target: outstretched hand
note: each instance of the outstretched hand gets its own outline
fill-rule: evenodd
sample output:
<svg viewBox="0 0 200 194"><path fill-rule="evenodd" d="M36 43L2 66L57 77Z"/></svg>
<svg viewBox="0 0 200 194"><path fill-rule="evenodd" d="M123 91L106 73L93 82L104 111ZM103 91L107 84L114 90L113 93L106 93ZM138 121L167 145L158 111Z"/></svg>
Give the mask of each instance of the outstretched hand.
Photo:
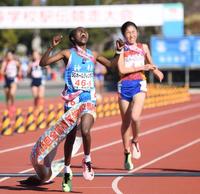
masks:
<svg viewBox="0 0 200 194"><path fill-rule="evenodd" d="M54 36L52 40L52 47L54 47L58 45L61 41L63 37L61 34L57 34L59 35Z"/></svg>
<svg viewBox="0 0 200 194"><path fill-rule="evenodd" d="M123 40L119 39L116 41L116 49L117 51L121 51L124 47L125 43L124 44Z"/></svg>

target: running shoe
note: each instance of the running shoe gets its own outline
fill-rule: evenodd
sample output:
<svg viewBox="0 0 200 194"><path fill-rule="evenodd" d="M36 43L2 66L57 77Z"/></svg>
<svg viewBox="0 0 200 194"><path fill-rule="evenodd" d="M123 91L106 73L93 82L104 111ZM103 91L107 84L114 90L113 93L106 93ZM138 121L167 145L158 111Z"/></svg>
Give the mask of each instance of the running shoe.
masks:
<svg viewBox="0 0 200 194"><path fill-rule="evenodd" d="M124 169L125 168L127 170L132 170L134 168L131 157L131 153L125 153Z"/></svg>
<svg viewBox="0 0 200 194"><path fill-rule="evenodd" d="M132 157L136 159L139 159L141 156L141 152L139 147L139 143L137 142L132 141L132 150L133 148L132 153Z"/></svg>
<svg viewBox="0 0 200 194"><path fill-rule="evenodd" d="M90 181L94 179L94 172L91 166L91 162L85 162L84 158L82 162L83 172L83 176L86 180L90 180Z"/></svg>
<svg viewBox="0 0 200 194"><path fill-rule="evenodd" d="M62 184L62 190L65 192L70 192L72 189L72 178L73 174L71 173L64 173Z"/></svg>

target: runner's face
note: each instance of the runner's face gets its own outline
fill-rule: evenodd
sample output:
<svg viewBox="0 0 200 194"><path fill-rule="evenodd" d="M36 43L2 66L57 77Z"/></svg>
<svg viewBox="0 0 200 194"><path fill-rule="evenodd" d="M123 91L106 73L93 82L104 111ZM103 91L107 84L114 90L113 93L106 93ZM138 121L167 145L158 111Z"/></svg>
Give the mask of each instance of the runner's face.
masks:
<svg viewBox="0 0 200 194"><path fill-rule="evenodd" d="M33 60L39 60L40 58L40 56L38 52L36 51L34 51L33 54Z"/></svg>
<svg viewBox="0 0 200 194"><path fill-rule="evenodd" d="M81 27L80 27L76 29L75 38L75 42L80 46L86 45L86 44L88 40L89 35L88 34L87 30Z"/></svg>
<svg viewBox="0 0 200 194"><path fill-rule="evenodd" d="M126 29L124 36L126 40L129 44L135 44L137 39L138 35L137 29L133 26L128 26Z"/></svg>
<svg viewBox="0 0 200 194"><path fill-rule="evenodd" d="M8 52L7 55L7 60L13 60L13 58L14 58L12 53L10 52Z"/></svg>

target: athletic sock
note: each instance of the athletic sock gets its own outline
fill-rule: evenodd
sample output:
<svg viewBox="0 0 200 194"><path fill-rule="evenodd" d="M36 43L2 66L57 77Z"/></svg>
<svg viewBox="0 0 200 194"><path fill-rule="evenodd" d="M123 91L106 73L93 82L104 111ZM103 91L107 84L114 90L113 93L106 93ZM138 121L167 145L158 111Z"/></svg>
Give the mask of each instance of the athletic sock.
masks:
<svg viewBox="0 0 200 194"><path fill-rule="evenodd" d="M71 173L72 171L69 164L68 166L65 165L64 169L64 173Z"/></svg>
<svg viewBox="0 0 200 194"><path fill-rule="evenodd" d="M91 156L90 155L86 155L84 156L85 162L91 162Z"/></svg>

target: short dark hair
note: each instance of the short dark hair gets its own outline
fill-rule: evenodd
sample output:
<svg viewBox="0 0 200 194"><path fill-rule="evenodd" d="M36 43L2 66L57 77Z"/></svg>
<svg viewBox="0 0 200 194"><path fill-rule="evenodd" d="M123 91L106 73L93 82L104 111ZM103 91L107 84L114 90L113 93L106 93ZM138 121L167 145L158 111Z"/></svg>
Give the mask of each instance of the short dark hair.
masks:
<svg viewBox="0 0 200 194"><path fill-rule="evenodd" d="M138 28L136 24L130 21L128 21L124 23L121 27L121 32L123 36L124 36L126 29L130 26L131 26L135 27L138 32Z"/></svg>
<svg viewBox="0 0 200 194"><path fill-rule="evenodd" d="M69 34L69 39L71 43L75 46L76 40L75 42L75 38L76 32L80 29L84 29L86 28L80 26L72 30L71 31Z"/></svg>

